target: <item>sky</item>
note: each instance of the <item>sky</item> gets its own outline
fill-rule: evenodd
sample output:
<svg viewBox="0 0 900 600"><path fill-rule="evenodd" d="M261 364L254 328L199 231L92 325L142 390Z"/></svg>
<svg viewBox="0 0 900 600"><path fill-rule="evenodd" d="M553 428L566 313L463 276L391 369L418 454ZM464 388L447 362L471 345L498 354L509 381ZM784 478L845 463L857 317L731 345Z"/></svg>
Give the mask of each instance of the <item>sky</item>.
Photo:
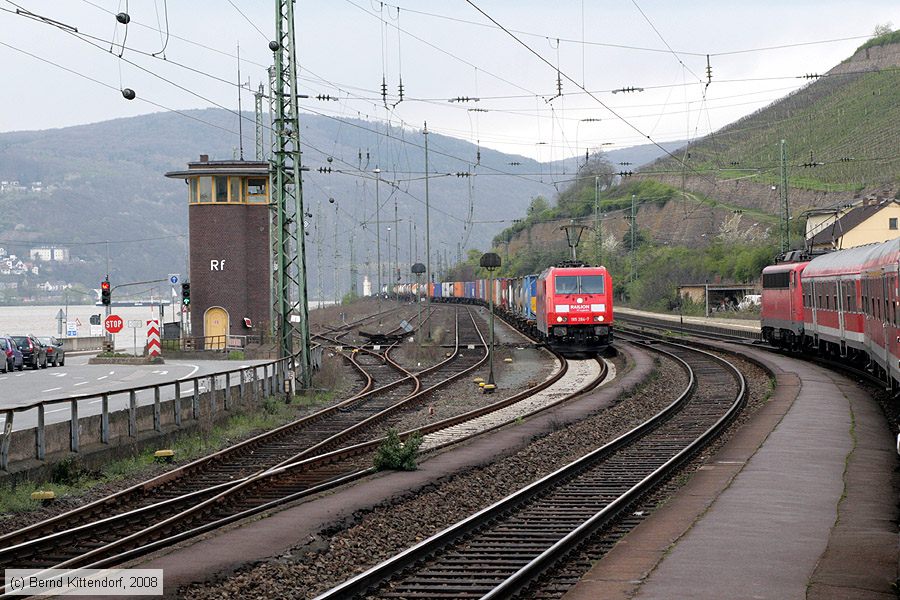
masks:
<svg viewBox="0 0 900 600"><path fill-rule="evenodd" d="M900 4L895 0L670 1L656 0L605 2L582 0L453 0L449 2L349 0L298 0L294 7L301 92L311 96L300 104L302 111L338 119L363 118L373 130L384 131L388 124L419 131L427 121L429 131L465 139L486 147L547 161L640 144L700 137L766 105L806 84L805 74L822 74L848 56L880 25L900 26ZM239 46L243 110L253 111L253 90L267 81L266 67L273 61L267 42L274 38L275 2L231 0L65 0L0 0L0 63L4 77L0 92L0 132L57 128L160 111L213 107L238 108L237 51ZM119 11L130 15L127 27L115 21ZM244 128L245 144L252 146L252 124ZM135 100L124 99L122 88L135 90ZM398 88L402 79L404 98L398 102ZM380 94L383 80L389 95ZM316 100L320 94L336 100Z"/></svg>

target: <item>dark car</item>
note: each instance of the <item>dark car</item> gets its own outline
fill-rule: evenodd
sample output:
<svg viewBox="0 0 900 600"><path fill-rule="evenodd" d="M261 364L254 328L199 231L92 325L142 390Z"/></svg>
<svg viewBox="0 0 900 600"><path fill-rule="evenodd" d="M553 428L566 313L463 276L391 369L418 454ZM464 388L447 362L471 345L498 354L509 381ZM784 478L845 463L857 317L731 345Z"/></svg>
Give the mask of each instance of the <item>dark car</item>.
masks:
<svg viewBox="0 0 900 600"><path fill-rule="evenodd" d="M9 336L22 352L23 360L24 364L34 369L43 368L47 368L47 354L45 346L34 336L29 335L23 336Z"/></svg>
<svg viewBox="0 0 900 600"><path fill-rule="evenodd" d="M54 337L51 336L47 337L41 337L37 339L46 347L47 363L53 366L64 366L65 362L65 355L62 341Z"/></svg>
<svg viewBox="0 0 900 600"><path fill-rule="evenodd" d="M20 371L24 369L24 364L22 354L15 343L11 338L4 336L0 336L0 354L1 352L0 361L3 365L3 374L16 369Z"/></svg>

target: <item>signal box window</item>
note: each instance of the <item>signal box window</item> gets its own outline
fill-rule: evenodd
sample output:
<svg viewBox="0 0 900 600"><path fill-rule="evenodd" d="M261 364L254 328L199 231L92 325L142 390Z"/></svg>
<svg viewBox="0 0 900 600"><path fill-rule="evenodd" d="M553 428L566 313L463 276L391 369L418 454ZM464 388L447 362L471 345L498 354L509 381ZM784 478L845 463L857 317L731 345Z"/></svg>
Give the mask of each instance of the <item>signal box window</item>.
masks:
<svg viewBox="0 0 900 600"><path fill-rule="evenodd" d="M216 186L215 194L216 192L215 199L216 202L228 202L228 196L227 177L223 176L216 176L215 179Z"/></svg>
<svg viewBox="0 0 900 600"><path fill-rule="evenodd" d="M268 202L267 191L267 179L263 178L247 178L247 201L253 203L264 203Z"/></svg>
<svg viewBox="0 0 900 600"><path fill-rule="evenodd" d="M197 202L212 202L212 177L200 177L198 184L198 193Z"/></svg>
<svg viewBox="0 0 900 600"><path fill-rule="evenodd" d="M230 198L230 202L241 202L241 179L238 177L229 177Z"/></svg>
<svg viewBox="0 0 900 600"><path fill-rule="evenodd" d="M898 218L889 218L889 229L892 230L897 230L898 228Z"/></svg>

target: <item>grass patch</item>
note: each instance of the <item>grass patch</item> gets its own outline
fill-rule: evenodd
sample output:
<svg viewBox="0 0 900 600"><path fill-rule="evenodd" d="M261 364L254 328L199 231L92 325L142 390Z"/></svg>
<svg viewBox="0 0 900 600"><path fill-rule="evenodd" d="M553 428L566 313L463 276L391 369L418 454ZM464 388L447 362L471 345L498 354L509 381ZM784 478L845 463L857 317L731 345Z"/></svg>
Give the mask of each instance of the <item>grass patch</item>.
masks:
<svg viewBox="0 0 900 600"><path fill-rule="evenodd" d="M0 514L12 514L32 511L41 507L40 501L30 499L32 491L52 490L57 498L81 496L99 485L121 481L159 469L153 456L154 450L148 450L135 456L117 460L109 463L99 470L88 470L74 457L70 457L54 465L49 481L23 482L15 486L8 484L0 484ZM330 392L317 392L312 394L293 397L289 403L273 398L265 400L261 409L233 415L226 423L179 438L167 447L174 449L176 462L172 466L185 463L230 445L243 438L283 425L296 419L298 413L330 401L334 394Z"/></svg>

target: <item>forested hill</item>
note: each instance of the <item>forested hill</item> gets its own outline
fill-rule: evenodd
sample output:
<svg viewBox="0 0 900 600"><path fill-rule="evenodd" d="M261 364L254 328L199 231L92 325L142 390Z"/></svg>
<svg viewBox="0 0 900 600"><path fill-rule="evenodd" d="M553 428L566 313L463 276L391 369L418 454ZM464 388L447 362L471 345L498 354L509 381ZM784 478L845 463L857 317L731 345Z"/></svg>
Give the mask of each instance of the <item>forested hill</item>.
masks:
<svg viewBox="0 0 900 600"><path fill-rule="evenodd" d="M897 188L900 173L900 31L869 40L849 58L794 93L690 145L686 150L690 157L687 166L687 176L692 179L712 175L719 180L741 179L765 185L778 183L780 176L780 155L781 139L785 142L789 184L792 188L822 192L859 192L881 188ZM648 166L646 171L682 171L676 161L665 159Z"/></svg>
<svg viewBox="0 0 900 600"><path fill-rule="evenodd" d="M207 153L211 159L231 159L238 154L237 115L222 110L212 109L173 113L160 113L54 130L0 133L0 181L18 181L25 189L0 191L0 241L7 252L27 257L29 248L42 243L70 247L73 261L67 265L45 265L39 281L56 278L95 286L106 267L108 239L112 277L131 280L153 279L186 269L187 198L184 183L164 178L165 171L185 168L187 162ZM381 183L382 221L393 220L395 199L398 206L402 248L407 249L410 218L424 224L424 158L422 133L396 128L386 132L382 124L303 115L303 164L311 169L304 176L304 194L307 210L313 213L310 255L316 256L316 240L321 240L330 286L333 258L334 210L326 200L334 197L338 205L339 269L346 276L350 253L344 251L350 237L356 240L357 262L374 261L374 169L379 166L383 182L399 180L398 184ZM433 177L430 188L433 230L433 244L454 259L458 242L483 247L496 231L497 225L467 225L465 220L495 221L524 211L533 196L550 194L554 187L533 177L491 176L470 178L456 177L456 173L500 174L513 172L512 161L523 174L542 170L534 160L481 148L481 164L474 168L478 150L473 144L431 133L429 164ZM244 122L245 157L254 157L252 114ZM41 191L31 191L32 182L41 182ZM333 173L319 173L318 167L332 167Z"/></svg>

